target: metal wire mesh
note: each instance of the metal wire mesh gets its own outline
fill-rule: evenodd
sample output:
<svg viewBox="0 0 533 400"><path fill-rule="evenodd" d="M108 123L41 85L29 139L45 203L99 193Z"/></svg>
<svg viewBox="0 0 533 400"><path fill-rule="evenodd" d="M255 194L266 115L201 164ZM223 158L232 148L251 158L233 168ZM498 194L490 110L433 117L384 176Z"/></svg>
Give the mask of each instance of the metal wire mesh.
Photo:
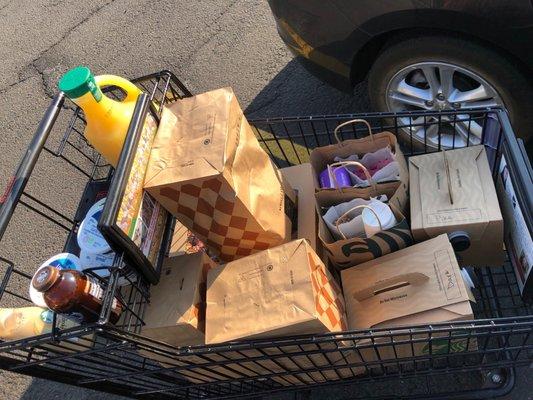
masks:
<svg viewBox="0 0 533 400"><path fill-rule="evenodd" d="M351 382L379 384L391 379L417 379L425 381L419 395L426 399L435 395L431 381L437 376L461 376L468 372L486 371L529 364L533 357L533 318L531 310L521 300L512 266L508 261L500 268L477 268L472 270L476 286L473 308L476 320L392 329L378 329L274 339L240 341L218 345L177 348L141 336L144 310L149 300L149 285L118 255L108 278L102 278L93 270L93 276L102 282L110 299L117 297L125 309L119 322L113 327L102 314L99 322L62 330L55 327L51 333L15 341L0 343L0 368L92 388L144 398L184 398L191 399L220 398L261 394ZM283 118L250 121L261 144L279 167L308 162L311 148L335 142L334 129L338 124L357 117L368 120L374 132L386 130L404 138L404 152L409 155L441 150L440 140L432 143L415 139L414 132L436 130L448 134L476 135L485 145L493 168L505 144L503 132L505 124L493 124L503 118L500 110L475 111L470 113L447 111L439 113L369 114ZM43 154L65 163L63 169L82 176L80 192L105 191L114 172L89 145L83 135L85 121L79 109L69 109L62 112L71 116L62 120L65 131L45 142ZM83 213L77 204L68 212L58 209L59 204L43 200L26 190L19 202L27 209L55 225L65 236L65 250L70 250ZM0 287L0 306L32 305L25 291L32 276L16 262L0 257L0 267L4 273ZM151 110L159 116L165 102L176 101L191 94L171 73L164 71L134 81L155 100ZM341 140L368 135L367 127L351 125L340 132ZM108 95L122 96L115 88L108 88ZM480 385L471 389L480 392Z"/></svg>

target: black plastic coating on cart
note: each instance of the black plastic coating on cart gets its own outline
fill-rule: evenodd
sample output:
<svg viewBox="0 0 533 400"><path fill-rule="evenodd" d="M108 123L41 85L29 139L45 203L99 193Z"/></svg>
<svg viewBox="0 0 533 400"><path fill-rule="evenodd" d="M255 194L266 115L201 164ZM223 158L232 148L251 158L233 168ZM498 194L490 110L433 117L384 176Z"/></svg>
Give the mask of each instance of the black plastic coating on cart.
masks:
<svg viewBox="0 0 533 400"><path fill-rule="evenodd" d="M54 98L41 121L33 138L14 175L10 180L8 185L4 193L0 199L0 240L1 240L10 221L16 207L47 139L53 127L59 113L64 102L64 95L61 91Z"/></svg>
<svg viewBox="0 0 533 400"><path fill-rule="evenodd" d="M98 227L115 252L120 254L123 253L125 259L131 263L132 267L137 268L151 284L156 284L159 280L159 274L161 266L163 252L161 252L157 264L153 265L132 240L116 223L118 214L136 151L140 138L145 120L150 106L150 101L147 94L142 93L137 100L121 154L109 190L103 211L99 222ZM170 226L167 215L166 228L167 232Z"/></svg>

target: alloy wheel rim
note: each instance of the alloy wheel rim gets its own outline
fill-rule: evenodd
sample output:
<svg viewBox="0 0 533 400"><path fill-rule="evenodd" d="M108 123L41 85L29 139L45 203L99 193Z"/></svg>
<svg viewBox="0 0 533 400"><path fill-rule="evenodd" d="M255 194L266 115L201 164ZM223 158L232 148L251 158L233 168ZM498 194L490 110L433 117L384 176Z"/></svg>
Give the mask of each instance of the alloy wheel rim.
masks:
<svg viewBox="0 0 533 400"><path fill-rule="evenodd" d="M410 65L397 72L392 78L387 86L386 102L388 110L392 112L413 111L432 111L436 112L444 110L481 109L503 106L503 102L496 89L483 78L475 73L461 66L442 62L423 62ZM482 120L476 120L473 113L465 113L440 117L440 124L437 117L430 116L414 118L406 117L399 118L402 124L410 128L403 128L414 140L432 147L452 148L480 144L482 138L483 124ZM446 129L439 131L439 126Z"/></svg>

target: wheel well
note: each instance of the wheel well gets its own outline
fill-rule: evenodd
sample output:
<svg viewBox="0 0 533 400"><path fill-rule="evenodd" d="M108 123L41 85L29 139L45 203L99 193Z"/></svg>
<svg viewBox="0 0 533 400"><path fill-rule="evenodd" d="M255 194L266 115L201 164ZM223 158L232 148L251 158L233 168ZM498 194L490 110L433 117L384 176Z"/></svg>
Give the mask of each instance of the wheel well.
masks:
<svg viewBox="0 0 533 400"><path fill-rule="evenodd" d="M431 29L421 28L405 28L391 31L375 36L362 47L355 55L352 60L352 65L350 78L352 86L364 80L378 56L387 46L412 38L423 36L439 35L459 38L475 42L481 45L499 53L509 59L513 60L513 63L526 77L529 76L528 68L524 65L522 61L504 49L489 41L481 39L479 37L459 32L448 30Z"/></svg>

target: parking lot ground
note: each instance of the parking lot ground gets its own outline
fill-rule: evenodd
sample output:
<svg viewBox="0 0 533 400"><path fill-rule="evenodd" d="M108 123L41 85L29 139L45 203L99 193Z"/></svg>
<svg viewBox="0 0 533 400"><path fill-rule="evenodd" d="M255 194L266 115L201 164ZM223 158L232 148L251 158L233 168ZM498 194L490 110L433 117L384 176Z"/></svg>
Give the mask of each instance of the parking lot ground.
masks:
<svg viewBox="0 0 533 400"><path fill-rule="evenodd" d="M51 97L55 92L57 79L68 69L81 64L89 66L97 74L107 73L133 78L166 68L174 72L195 93L225 86L232 86L249 117L304 115L370 111L364 83L357 87L354 96L343 94L325 85L310 75L294 60L277 35L272 17L265 0L200 0L196 1L124 0L97 0L86 2L71 0L0 0L0 29L3 37L0 45L0 177L10 176L28 144ZM100 400L113 400L119 397L10 373L2 372L0 376L0 398L6 400ZM1 254L16 257L22 254L29 272L33 271L40 259L24 252L35 240L31 233L17 232L16 226L9 242L0 245ZM280 396L279 399L314 398L348 399L354 397L355 385ZM518 376L517 388L506 398L520 400L531 399L531 369L522 369ZM47 195L48 187L38 187L36 195ZM19 222L21 226L33 222L23 215ZM4 189L5 182L0 182L0 192Z"/></svg>

